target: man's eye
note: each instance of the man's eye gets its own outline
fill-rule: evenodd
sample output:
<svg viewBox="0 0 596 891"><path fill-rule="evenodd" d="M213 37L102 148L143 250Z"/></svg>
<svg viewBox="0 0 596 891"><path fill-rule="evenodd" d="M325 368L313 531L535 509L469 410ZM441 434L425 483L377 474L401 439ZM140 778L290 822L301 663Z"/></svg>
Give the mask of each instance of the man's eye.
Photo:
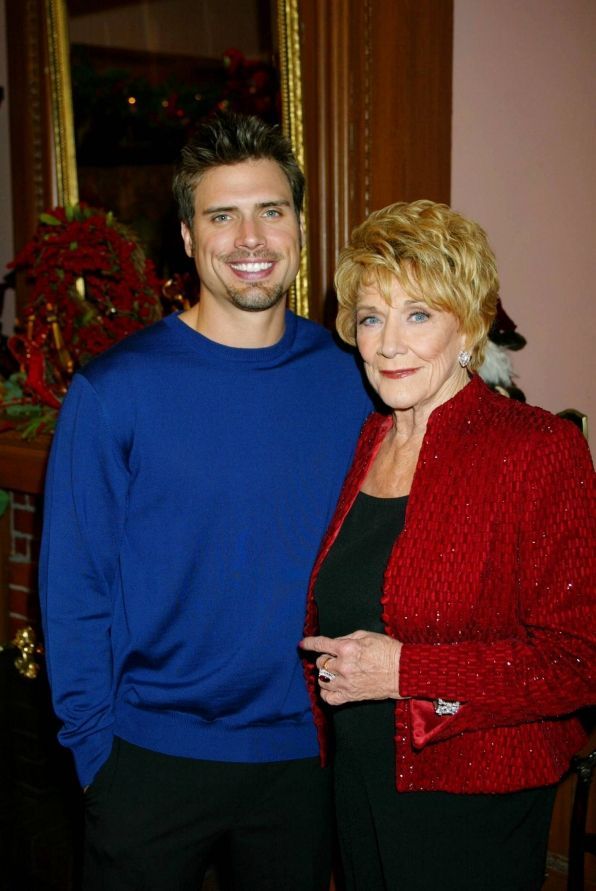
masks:
<svg viewBox="0 0 596 891"><path fill-rule="evenodd" d="M264 215L269 218L274 218L279 217L281 216L281 212L277 209L273 208L270 208L266 210Z"/></svg>
<svg viewBox="0 0 596 891"><path fill-rule="evenodd" d="M230 215L228 214L223 213L215 215L211 218L213 222L224 222L230 219Z"/></svg>

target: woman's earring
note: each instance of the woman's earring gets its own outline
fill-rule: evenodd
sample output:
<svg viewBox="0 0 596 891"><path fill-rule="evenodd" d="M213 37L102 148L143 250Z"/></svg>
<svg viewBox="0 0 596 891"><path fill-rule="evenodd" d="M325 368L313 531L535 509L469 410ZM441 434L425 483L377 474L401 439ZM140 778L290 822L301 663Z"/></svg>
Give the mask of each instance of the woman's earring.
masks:
<svg viewBox="0 0 596 891"><path fill-rule="evenodd" d="M467 351L464 350L459 353L458 358L459 363L463 369L468 365L471 359L471 354Z"/></svg>

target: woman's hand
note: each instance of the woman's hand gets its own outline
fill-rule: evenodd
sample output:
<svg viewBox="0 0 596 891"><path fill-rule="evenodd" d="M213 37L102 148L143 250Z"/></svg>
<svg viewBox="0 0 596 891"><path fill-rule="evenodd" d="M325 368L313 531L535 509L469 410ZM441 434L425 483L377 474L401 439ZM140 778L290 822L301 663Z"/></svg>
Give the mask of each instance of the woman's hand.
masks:
<svg viewBox="0 0 596 891"><path fill-rule="evenodd" d="M317 668L334 676L331 680L323 675L319 677L320 692L324 701L331 705L340 705L347 702L393 698L400 699L399 690L399 662L402 644L387 635L359 630L344 637L332 638L321 636L305 637L299 645L304 650L321 654L316 661Z"/></svg>

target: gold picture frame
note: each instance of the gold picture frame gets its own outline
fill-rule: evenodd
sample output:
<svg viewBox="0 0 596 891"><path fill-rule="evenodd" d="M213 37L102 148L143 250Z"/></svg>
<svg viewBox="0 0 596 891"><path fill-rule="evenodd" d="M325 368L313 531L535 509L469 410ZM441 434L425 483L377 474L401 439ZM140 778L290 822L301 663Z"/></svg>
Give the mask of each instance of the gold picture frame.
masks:
<svg viewBox="0 0 596 891"><path fill-rule="evenodd" d="M76 204L79 200L70 67L70 54L66 0L44 0L47 31L51 112L57 205ZM291 139L297 159L304 170L305 159L302 102L298 0L276 0L279 43L281 93L282 97L282 123L285 134ZM302 251L300 271L289 297L290 308L301 315L308 316L308 256L306 241Z"/></svg>

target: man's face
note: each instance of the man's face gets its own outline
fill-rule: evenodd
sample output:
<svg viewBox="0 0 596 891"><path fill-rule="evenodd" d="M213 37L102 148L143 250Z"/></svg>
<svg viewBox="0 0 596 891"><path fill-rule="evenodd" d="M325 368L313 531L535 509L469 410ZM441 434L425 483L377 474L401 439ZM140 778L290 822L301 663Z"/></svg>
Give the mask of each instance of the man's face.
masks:
<svg viewBox="0 0 596 891"><path fill-rule="evenodd" d="M195 216L191 232L183 222L182 233L187 254L194 257L200 280L200 298L230 304L243 311L255 312L267 310L280 302L297 276L300 260L301 235L299 222L295 212L290 185L285 175L276 162L262 159L212 168L202 178L195 188Z"/></svg>

